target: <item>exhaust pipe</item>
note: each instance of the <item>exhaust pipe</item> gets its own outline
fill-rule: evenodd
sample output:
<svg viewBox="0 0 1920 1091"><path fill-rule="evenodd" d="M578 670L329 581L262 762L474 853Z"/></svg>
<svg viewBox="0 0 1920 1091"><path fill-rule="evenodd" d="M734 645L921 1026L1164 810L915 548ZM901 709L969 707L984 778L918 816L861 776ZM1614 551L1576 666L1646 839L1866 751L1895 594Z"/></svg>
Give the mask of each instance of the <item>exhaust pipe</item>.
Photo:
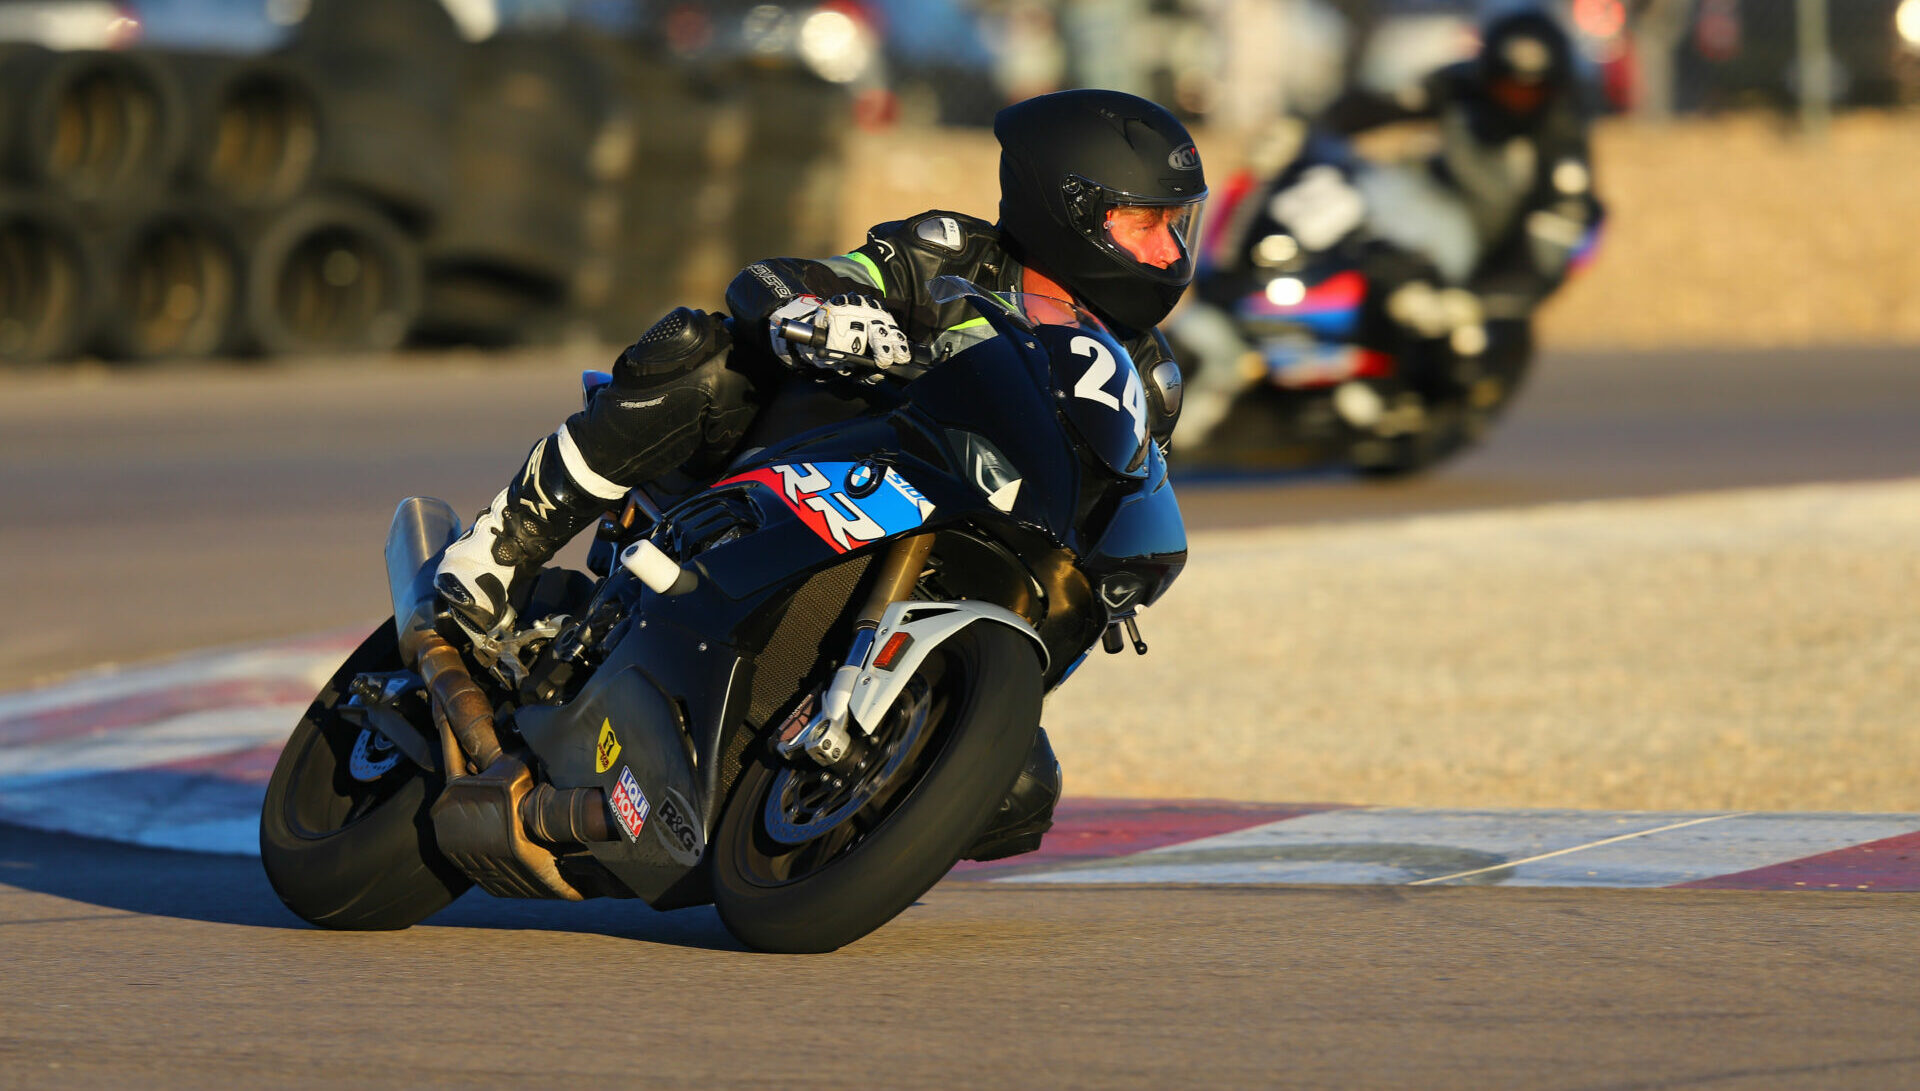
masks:
<svg viewBox="0 0 1920 1091"><path fill-rule="evenodd" d="M448 503L434 498L412 497L402 501L394 514L386 547L386 562L402 661L418 668L427 685L436 711L477 773L487 769L501 757L502 749L493 720L491 705L469 674L457 650L435 631L433 578L439 559L460 531L459 520ZM459 776L459 762L448 761L448 778Z"/></svg>
<svg viewBox="0 0 1920 1091"><path fill-rule="evenodd" d="M551 846L571 846L619 839L611 830L605 792L599 787L557 789L550 784L537 784L520 802L517 809L523 826L534 841Z"/></svg>
<svg viewBox="0 0 1920 1091"><path fill-rule="evenodd" d="M413 664L418 656L422 632L432 631L433 576L440 557L461 531L460 521L451 506L441 499L411 496L399 503L393 517L384 551L393 610L403 661Z"/></svg>

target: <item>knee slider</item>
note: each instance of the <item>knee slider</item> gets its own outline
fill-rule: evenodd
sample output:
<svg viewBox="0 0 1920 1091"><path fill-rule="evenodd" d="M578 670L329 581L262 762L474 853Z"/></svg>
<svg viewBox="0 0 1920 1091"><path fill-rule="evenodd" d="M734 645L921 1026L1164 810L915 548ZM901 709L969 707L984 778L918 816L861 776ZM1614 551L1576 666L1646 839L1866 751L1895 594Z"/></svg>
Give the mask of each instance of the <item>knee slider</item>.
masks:
<svg viewBox="0 0 1920 1091"><path fill-rule="evenodd" d="M730 332L724 316L680 306L655 323L638 341L623 352L615 367L615 381L657 381L687 374L707 360L725 351L730 346Z"/></svg>

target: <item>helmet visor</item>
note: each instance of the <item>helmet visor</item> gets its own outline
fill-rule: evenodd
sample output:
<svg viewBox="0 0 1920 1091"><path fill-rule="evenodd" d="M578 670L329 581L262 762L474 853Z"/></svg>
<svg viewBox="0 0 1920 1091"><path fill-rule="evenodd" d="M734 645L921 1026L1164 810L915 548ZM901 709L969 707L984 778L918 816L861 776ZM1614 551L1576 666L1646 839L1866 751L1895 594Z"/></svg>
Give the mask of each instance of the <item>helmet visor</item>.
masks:
<svg viewBox="0 0 1920 1091"><path fill-rule="evenodd" d="M1075 225L1094 244L1153 279L1185 284L1192 275L1191 251L1198 234L1206 191L1180 201L1146 198L1108 190L1076 177L1068 192Z"/></svg>
<svg viewBox="0 0 1920 1091"><path fill-rule="evenodd" d="M1172 206L1120 205L1106 209L1104 226L1109 243L1142 264L1163 270L1171 268L1187 256L1189 239L1200 209L1197 204Z"/></svg>

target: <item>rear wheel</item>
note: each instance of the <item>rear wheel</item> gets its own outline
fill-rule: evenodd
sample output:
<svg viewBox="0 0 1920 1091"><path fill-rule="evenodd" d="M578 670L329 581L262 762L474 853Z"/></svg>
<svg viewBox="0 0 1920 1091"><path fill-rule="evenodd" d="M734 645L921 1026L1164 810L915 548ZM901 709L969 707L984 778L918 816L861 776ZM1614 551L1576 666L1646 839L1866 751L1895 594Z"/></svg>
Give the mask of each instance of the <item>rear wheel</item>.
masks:
<svg viewBox="0 0 1920 1091"><path fill-rule="evenodd" d="M261 822L261 855L270 883L289 909L314 925L339 930L388 930L408 927L446 906L472 883L437 850L428 809L443 785L440 777L417 767L377 734L347 721L336 709L347 700L349 684L361 673L402 669L392 624L375 631L329 680L294 730L269 781Z"/></svg>
<svg viewBox="0 0 1920 1091"><path fill-rule="evenodd" d="M1028 758L1038 725L1042 687L1040 665L1028 640L1009 627L981 622L944 641L921 665L877 731L865 769L845 774L816 766L803 757L787 763L768 742L757 747L722 815L714 849L714 898L721 918L735 936L756 949L785 952L826 952L858 939L893 918L939 880L986 827Z"/></svg>

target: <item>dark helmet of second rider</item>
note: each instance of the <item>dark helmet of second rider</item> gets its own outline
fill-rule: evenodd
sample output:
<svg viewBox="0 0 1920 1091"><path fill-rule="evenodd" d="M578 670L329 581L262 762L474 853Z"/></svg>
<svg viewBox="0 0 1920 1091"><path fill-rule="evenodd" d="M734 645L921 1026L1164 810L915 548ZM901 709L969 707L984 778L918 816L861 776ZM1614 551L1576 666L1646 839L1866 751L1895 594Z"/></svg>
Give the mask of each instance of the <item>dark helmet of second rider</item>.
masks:
<svg viewBox="0 0 1920 1091"><path fill-rule="evenodd" d="M1480 52L1471 65L1486 106L1473 120L1482 139L1498 140L1535 132L1555 114L1555 107L1565 107L1576 93L1578 78L1572 41L1557 21L1544 11L1528 8L1497 17L1482 27Z"/></svg>

